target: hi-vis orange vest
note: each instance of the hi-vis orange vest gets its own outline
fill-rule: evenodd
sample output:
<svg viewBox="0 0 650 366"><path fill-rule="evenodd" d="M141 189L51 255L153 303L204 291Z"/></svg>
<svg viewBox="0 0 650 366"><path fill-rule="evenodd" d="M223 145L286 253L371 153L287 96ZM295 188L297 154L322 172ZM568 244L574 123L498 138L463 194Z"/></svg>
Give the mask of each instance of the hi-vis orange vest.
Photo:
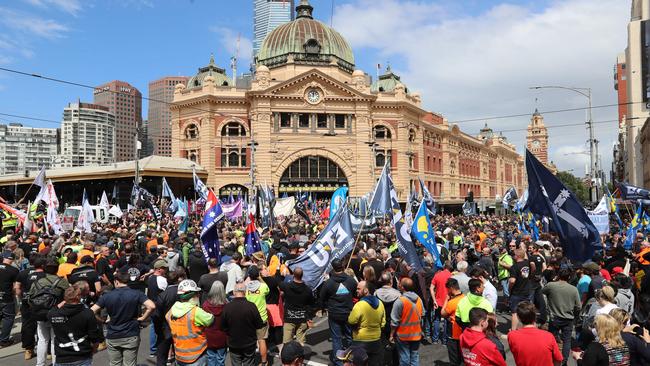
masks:
<svg viewBox="0 0 650 366"><path fill-rule="evenodd" d="M650 261L646 260L643 256L650 252L650 248L643 248L637 255L637 259L640 264L645 266L646 265L650 265Z"/></svg>
<svg viewBox="0 0 650 366"><path fill-rule="evenodd" d="M423 307L422 302L419 297L415 304L405 296L400 297L403 306L401 316L399 327L397 329L396 334L399 340L404 341L420 341L422 336L421 319L423 315Z"/></svg>
<svg viewBox="0 0 650 366"><path fill-rule="evenodd" d="M204 353L207 348L207 339L200 327L195 326L194 319L197 307L194 307L191 311L179 318L173 318L170 310L166 315L166 319L170 327L174 345L176 360L185 363L193 363Z"/></svg>

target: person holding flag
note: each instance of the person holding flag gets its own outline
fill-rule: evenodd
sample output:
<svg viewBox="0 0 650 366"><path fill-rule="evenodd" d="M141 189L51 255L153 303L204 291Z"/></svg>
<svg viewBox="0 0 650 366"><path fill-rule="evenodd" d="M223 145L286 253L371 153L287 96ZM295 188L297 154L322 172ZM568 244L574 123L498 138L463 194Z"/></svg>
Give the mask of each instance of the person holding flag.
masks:
<svg viewBox="0 0 650 366"><path fill-rule="evenodd" d="M245 249L246 255L250 257L256 252L261 251L261 247L258 233L255 226L254 217L250 212L247 219L247 223L245 235Z"/></svg>

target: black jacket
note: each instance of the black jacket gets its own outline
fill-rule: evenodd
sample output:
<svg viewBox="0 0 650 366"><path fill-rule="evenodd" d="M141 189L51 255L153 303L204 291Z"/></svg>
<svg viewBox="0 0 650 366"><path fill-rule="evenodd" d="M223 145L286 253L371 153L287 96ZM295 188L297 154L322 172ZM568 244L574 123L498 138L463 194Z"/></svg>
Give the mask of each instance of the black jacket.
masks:
<svg viewBox="0 0 650 366"><path fill-rule="evenodd" d="M303 323L313 318L313 309L315 305L315 300L311 289L305 284L292 281L288 283L284 282L280 283L280 288L283 292L284 306L284 321L290 323Z"/></svg>
<svg viewBox="0 0 650 366"><path fill-rule="evenodd" d="M228 337L228 344L231 352L240 353L254 351L257 343L257 337L256 330L264 327L265 325L255 305L242 297L238 298L236 297L229 303L225 305L222 315L222 328L226 333Z"/></svg>
<svg viewBox="0 0 650 366"><path fill-rule="evenodd" d="M168 324L165 320L165 316L166 314L177 300L177 296L178 284L173 285L170 285L162 292L158 296L154 301L156 308L152 316L152 321L154 325L154 328L157 334L164 334L165 338L171 338L171 332Z"/></svg>
<svg viewBox="0 0 650 366"><path fill-rule="evenodd" d="M92 345L103 341L104 337L98 326L94 313L83 304L66 304L61 308L55 307L48 312L48 319L51 323L54 334L54 343L56 359L58 363L71 363L91 358L93 349Z"/></svg>
<svg viewBox="0 0 650 366"><path fill-rule="evenodd" d="M351 277L343 273L338 273L332 272L329 279L323 284L320 295L320 307L327 310L329 318L338 321L347 321L348 316L352 309L353 305L352 299L356 289L356 281Z"/></svg>
<svg viewBox="0 0 650 366"><path fill-rule="evenodd" d="M188 260L189 274L188 280L189 278L197 283L199 282L201 276L209 272L206 261L204 255L201 251L195 251L190 252Z"/></svg>

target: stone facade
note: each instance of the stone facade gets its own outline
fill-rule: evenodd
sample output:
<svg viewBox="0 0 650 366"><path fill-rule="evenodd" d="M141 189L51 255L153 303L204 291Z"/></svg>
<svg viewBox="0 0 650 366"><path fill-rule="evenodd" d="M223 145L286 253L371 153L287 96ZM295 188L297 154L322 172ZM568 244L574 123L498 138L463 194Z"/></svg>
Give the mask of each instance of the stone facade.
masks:
<svg viewBox="0 0 650 366"><path fill-rule="evenodd" d="M248 190L252 183L273 185L280 196L284 192L309 191L328 195L340 185L349 185L349 196L362 196L372 190L385 162L389 159L394 183L400 200L405 202L411 190L419 191L419 176L440 203L449 204L462 202L468 190L473 190L475 199L491 204L511 186L515 186L521 194L525 182L523 158L502 136L476 137L461 132L457 125L450 125L443 116L423 109L420 94L410 91L389 69L381 79L384 86L370 85L368 75L360 70L349 71L349 56L342 62L344 55L310 55L307 47L320 51L319 39L310 39L305 44L306 54L289 53L281 59L276 56L268 67L258 60L256 71L251 87L244 89L233 87L221 69L215 67L206 73L199 69L202 79L189 85L176 85L172 110L172 156L193 160L208 171L207 185L221 194ZM294 23L312 14L302 1L303 13ZM386 83L388 78L397 78L395 83Z"/></svg>

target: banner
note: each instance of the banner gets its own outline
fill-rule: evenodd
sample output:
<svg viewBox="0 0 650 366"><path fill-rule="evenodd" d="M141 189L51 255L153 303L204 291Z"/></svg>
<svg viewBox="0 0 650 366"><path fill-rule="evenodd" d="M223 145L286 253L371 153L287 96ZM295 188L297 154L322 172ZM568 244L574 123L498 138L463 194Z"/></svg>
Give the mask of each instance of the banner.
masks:
<svg viewBox="0 0 650 366"><path fill-rule="evenodd" d="M429 216L425 201L423 200L412 224L411 233L425 248L433 257L438 268L443 268L435 239L434 232L429 219Z"/></svg>
<svg viewBox="0 0 650 366"><path fill-rule="evenodd" d="M238 200L237 202L229 204L222 204L223 213L227 219L232 220L242 217L243 213L243 202L242 200Z"/></svg>
<svg viewBox="0 0 650 366"><path fill-rule="evenodd" d="M288 267L293 270L297 267L301 267L303 271L303 282L312 289L317 288L324 279L324 274L331 270L331 261L334 259L341 259L347 255L353 248L354 244L354 237L351 226L349 212L346 204L338 212L329 222L315 241L306 251L297 258L287 262Z"/></svg>
<svg viewBox="0 0 650 366"><path fill-rule="evenodd" d="M209 189L202 222L202 229L200 235L201 240L203 244L203 251L206 262L211 258L216 258L219 263L220 256L219 241L217 224L224 216L220 203L213 191Z"/></svg>
<svg viewBox="0 0 650 366"><path fill-rule="evenodd" d="M273 213L274 217L284 216L287 217L293 215L295 212L295 197L289 197L285 198L279 198L275 199L275 205L273 209Z"/></svg>
<svg viewBox="0 0 650 366"><path fill-rule="evenodd" d="M194 188L197 193L198 193L200 198L207 199L208 193L208 189L207 187L196 174L194 168L193 169L193 178Z"/></svg>
<svg viewBox="0 0 650 366"><path fill-rule="evenodd" d="M588 215L589 218L600 234L609 234L610 229L609 224L609 213L600 214L589 212Z"/></svg>
<svg viewBox="0 0 650 366"><path fill-rule="evenodd" d="M103 191L102 194L99 206L107 209L110 207L108 199L105 191Z"/></svg>

